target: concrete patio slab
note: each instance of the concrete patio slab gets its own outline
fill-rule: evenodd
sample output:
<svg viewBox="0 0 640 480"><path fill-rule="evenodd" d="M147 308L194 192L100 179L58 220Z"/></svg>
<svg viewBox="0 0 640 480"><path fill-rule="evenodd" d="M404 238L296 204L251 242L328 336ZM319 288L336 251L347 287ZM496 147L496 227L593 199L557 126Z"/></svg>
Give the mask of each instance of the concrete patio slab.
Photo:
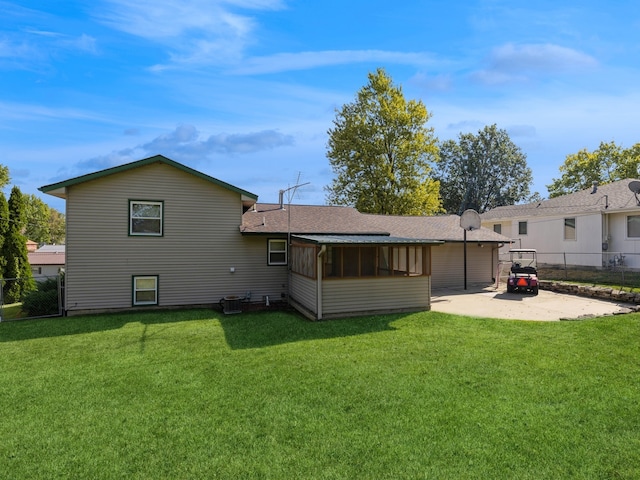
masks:
<svg viewBox="0 0 640 480"><path fill-rule="evenodd" d="M538 296L522 293L507 293L505 289L496 290L493 286L487 287L469 286L466 291L462 288L436 289L432 290L431 310L439 312L457 314L466 316L524 320L553 321L576 319L587 316L601 316L622 313L628 311L629 305L590 298L556 293L540 289Z"/></svg>

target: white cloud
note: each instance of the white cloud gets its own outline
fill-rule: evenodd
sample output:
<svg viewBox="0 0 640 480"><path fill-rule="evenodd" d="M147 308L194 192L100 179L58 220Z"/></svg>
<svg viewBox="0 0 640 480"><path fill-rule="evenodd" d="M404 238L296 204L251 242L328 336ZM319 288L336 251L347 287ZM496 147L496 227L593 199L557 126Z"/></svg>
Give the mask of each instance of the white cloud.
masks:
<svg viewBox="0 0 640 480"><path fill-rule="evenodd" d="M487 60L487 68L474 73L473 78L483 83L490 84L497 84L511 82L520 82L529 80L531 75L566 73L578 72L595 69L598 65L598 61L593 57L585 53L569 48L551 44L527 44L517 45L509 43L493 49Z"/></svg>
<svg viewBox="0 0 640 480"><path fill-rule="evenodd" d="M330 66L366 62L392 63L419 66L426 66L434 63L433 57L425 53L400 52L376 50L332 50L328 51L322 51L291 53L281 53L268 56L248 58L240 65L230 70L234 74L264 74L307 69Z"/></svg>
<svg viewBox="0 0 640 480"><path fill-rule="evenodd" d="M255 26L253 17L236 13L232 10L271 10L283 8L281 0L138 0L134 2L127 0L109 0L110 7L98 15L103 21L112 27L130 34L157 42L168 47L171 62L164 65L154 65L153 70L162 70L177 65L225 64L241 58L243 50L252 40L251 36Z"/></svg>
<svg viewBox="0 0 640 480"><path fill-rule="evenodd" d="M71 169L65 168L58 171L58 178L73 176L108 168L124 163L159 154L166 156L180 162L194 164L200 163L216 155L229 156L250 154L294 145L294 136L283 134L275 130L266 130L254 132L229 134L221 133L202 138L196 127L192 125L184 124L178 126L171 132L160 135L145 143L125 148L103 155L78 162Z"/></svg>

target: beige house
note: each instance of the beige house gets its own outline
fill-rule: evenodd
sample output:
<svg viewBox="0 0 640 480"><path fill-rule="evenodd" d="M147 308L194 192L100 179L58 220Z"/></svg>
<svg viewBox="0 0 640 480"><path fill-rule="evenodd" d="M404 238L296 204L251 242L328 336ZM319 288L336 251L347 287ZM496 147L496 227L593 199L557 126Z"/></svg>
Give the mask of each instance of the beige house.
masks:
<svg viewBox="0 0 640 480"><path fill-rule="evenodd" d="M342 207L259 204L255 195L159 155L135 162L41 187L42 192L66 199L67 233L65 308L68 314L136 308L160 308L217 304L226 297L239 297L249 304L289 301L309 317L318 319L377 312L408 311L429 309L433 272L442 284L461 283L462 230L457 217L433 217L431 228L427 217L390 217L361 214L352 208ZM489 230L469 231L468 242L470 281L491 283L497 247L507 239Z"/></svg>

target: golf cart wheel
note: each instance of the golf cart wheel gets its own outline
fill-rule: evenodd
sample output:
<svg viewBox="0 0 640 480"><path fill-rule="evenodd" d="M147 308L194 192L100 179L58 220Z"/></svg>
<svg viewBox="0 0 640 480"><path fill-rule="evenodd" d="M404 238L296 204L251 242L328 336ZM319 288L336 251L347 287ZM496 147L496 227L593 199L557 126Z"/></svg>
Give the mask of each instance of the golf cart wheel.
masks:
<svg viewBox="0 0 640 480"><path fill-rule="evenodd" d="M514 288L513 286L508 284L507 287L507 291L508 293L512 293L514 292Z"/></svg>
<svg viewBox="0 0 640 480"><path fill-rule="evenodd" d="M539 288L540 287L536 286L532 288L532 291L533 295L538 295Z"/></svg>

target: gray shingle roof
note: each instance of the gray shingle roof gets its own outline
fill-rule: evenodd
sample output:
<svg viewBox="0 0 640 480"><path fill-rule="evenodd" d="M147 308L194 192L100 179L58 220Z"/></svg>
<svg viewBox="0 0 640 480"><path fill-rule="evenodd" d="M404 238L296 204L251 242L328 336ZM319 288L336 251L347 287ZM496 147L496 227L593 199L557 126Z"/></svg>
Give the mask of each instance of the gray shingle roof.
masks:
<svg viewBox="0 0 640 480"><path fill-rule="evenodd" d="M282 210L278 204L256 204L255 208L243 214L243 223L240 229L243 234L280 234L290 232L295 235L389 235L402 238L415 239L440 240L450 242L462 242L464 238L464 231L460 226L460 217L456 215L436 216L397 216L362 214L352 207L336 206L320 206L288 205ZM504 243L511 240L486 228L467 232L467 241Z"/></svg>
<svg viewBox="0 0 640 480"><path fill-rule="evenodd" d="M628 186L633 179L623 180L599 186L595 190L591 188L551 199L520 205L497 207L480 215L483 221L516 218L523 218L539 216L563 216L567 214L573 214L603 212L640 210L633 193L629 190Z"/></svg>

